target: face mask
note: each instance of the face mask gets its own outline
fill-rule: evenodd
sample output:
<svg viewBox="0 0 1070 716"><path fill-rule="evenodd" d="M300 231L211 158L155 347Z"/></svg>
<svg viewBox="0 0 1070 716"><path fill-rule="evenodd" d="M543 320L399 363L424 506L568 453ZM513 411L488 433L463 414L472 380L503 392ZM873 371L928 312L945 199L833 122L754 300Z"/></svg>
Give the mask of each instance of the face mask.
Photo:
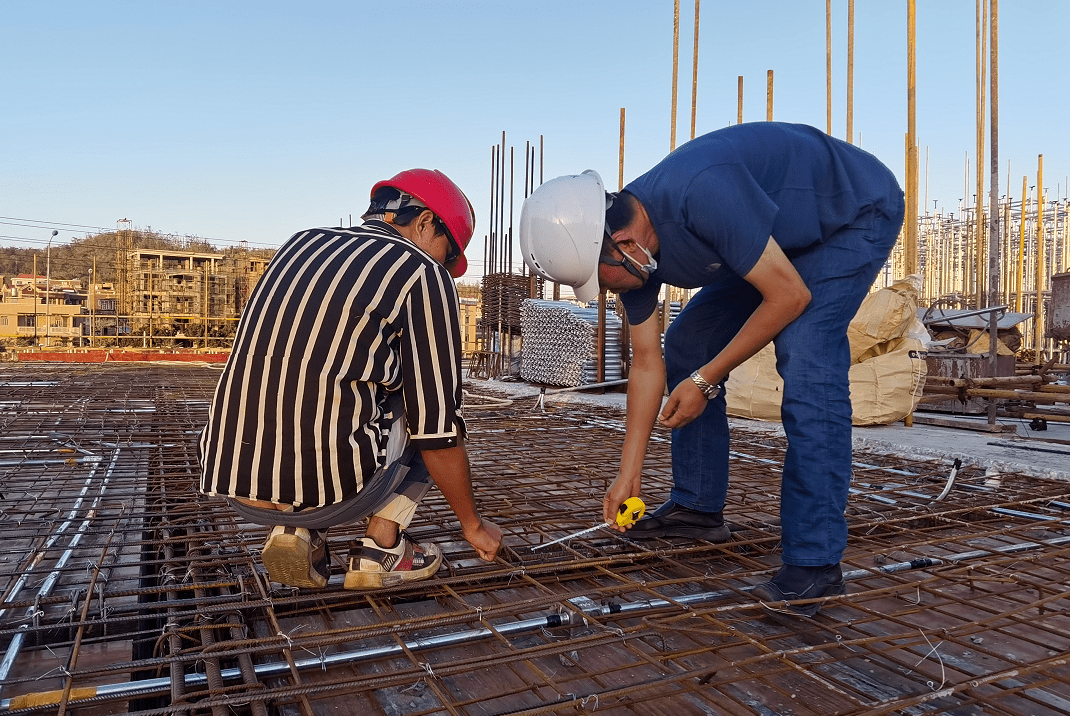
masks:
<svg viewBox="0 0 1070 716"><path fill-rule="evenodd" d="M647 257L647 262L645 265L640 263L628 254L622 251L622 255L633 263L637 267L641 270L650 273L657 269L657 262L646 248L640 245L636 244Z"/></svg>
<svg viewBox="0 0 1070 716"><path fill-rule="evenodd" d="M630 273L641 280L645 283L650 272L656 270L657 266L657 262L645 247L639 246L647 257L647 264L642 264L622 250L611 238L607 237L608 245L612 245L628 261L613 259L606 251L607 244L603 243L603 252L599 258L599 262L609 265L622 266ZM648 275L645 275L640 271L646 271Z"/></svg>

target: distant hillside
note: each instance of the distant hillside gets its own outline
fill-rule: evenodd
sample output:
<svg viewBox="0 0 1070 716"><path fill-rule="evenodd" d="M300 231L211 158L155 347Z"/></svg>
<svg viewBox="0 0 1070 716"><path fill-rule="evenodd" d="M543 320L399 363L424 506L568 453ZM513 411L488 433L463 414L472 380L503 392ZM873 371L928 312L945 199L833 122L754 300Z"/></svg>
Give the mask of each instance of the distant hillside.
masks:
<svg viewBox="0 0 1070 716"><path fill-rule="evenodd" d="M53 243L51 247L51 277L58 279L80 279L87 282L96 260L97 283L115 281L115 264L118 247L118 232L113 231L89 236L63 244ZM169 235L149 230L136 229L122 232L125 249L162 249L172 251L233 254L247 252L243 248L235 247L218 248L200 238ZM44 276L46 272L47 251L43 248L0 247L0 276L8 277L20 274L32 275L34 271L34 257L36 253L36 273ZM269 249L256 249L246 253L261 258L270 258L275 252Z"/></svg>

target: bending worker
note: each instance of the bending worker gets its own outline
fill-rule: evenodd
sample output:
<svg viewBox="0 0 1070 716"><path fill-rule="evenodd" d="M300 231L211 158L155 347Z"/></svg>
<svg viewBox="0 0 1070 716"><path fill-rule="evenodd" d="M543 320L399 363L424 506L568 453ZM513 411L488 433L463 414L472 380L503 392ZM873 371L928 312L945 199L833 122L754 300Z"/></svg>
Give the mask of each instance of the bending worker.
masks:
<svg viewBox="0 0 1070 716"><path fill-rule="evenodd" d="M326 528L370 517L364 537L350 546L344 585L347 589L377 588L430 577L438 570L443 557L436 543L418 544L404 532L433 479L456 515L465 538L483 560L493 561L502 541L499 528L480 516L474 501L462 419L459 300L453 277L466 271L464 251L475 229L471 205L458 187L438 170L412 169L375 185L361 227L312 229L295 234L274 256L244 310L230 358L220 378L200 444L203 493L225 497L242 518L271 527L260 556L272 581L296 587L324 587L332 571Z"/></svg>
<svg viewBox="0 0 1070 716"><path fill-rule="evenodd" d="M579 301L593 300L602 288L618 293L629 322L633 360L627 398L627 427L619 474L604 498L604 517L611 523L619 503L640 493L642 464L655 418L672 429L673 487L668 501L632 527L632 538L685 537L721 542L731 538L722 516L729 479L729 434L723 385L728 373L772 340L783 385L782 418L788 444L781 485L782 567L772 580L753 590L764 601L808 599L845 593L840 563L847 541L846 507L852 456L847 327L889 255L903 220L904 196L892 173L872 155L805 125L763 122L732 126L689 141L615 195L606 193L596 172L556 178L542 185L524 202L520 224L521 247L529 267L547 279L571 285ZM666 331L662 354L658 300L662 284L700 289ZM818 602L792 607L800 613L816 614ZM671 392L662 408L666 382Z"/></svg>

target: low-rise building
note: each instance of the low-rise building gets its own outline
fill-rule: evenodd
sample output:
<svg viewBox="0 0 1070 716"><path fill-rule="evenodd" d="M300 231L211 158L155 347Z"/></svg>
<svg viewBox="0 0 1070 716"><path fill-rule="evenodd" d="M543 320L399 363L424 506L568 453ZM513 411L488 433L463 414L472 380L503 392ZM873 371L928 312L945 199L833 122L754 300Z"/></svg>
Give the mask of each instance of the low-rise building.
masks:
<svg viewBox="0 0 1070 716"><path fill-rule="evenodd" d="M5 286L0 296L0 342L9 342L19 339L42 346L70 345L82 336L82 329L75 319L83 313L84 293L68 288L56 288L52 280L47 287L31 282Z"/></svg>

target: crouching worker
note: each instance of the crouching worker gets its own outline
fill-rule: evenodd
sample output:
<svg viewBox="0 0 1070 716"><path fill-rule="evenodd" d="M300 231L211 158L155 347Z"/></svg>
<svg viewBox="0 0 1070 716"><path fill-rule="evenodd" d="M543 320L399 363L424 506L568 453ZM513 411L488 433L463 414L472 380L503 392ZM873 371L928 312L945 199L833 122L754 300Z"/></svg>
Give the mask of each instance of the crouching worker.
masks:
<svg viewBox="0 0 1070 716"><path fill-rule="evenodd" d="M312 229L295 234L274 256L244 310L229 360L220 379L200 442L203 493L225 497L242 518L271 527L261 557L271 580L294 587L324 587L332 573L327 528L369 518L364 538L350 544L344 587L348 589L378 588L434 576L443 558L437 544L418 544L404 531L433 480L457 517L465 538L483 560L493 561L502 541L499 527L480 516L474 501L462 419L459 301L453 277L462 275L467 267L464 251L475 229L471 205L458 187L438 170L412 169L374 185L363 225L350 228Z"/></svg>

